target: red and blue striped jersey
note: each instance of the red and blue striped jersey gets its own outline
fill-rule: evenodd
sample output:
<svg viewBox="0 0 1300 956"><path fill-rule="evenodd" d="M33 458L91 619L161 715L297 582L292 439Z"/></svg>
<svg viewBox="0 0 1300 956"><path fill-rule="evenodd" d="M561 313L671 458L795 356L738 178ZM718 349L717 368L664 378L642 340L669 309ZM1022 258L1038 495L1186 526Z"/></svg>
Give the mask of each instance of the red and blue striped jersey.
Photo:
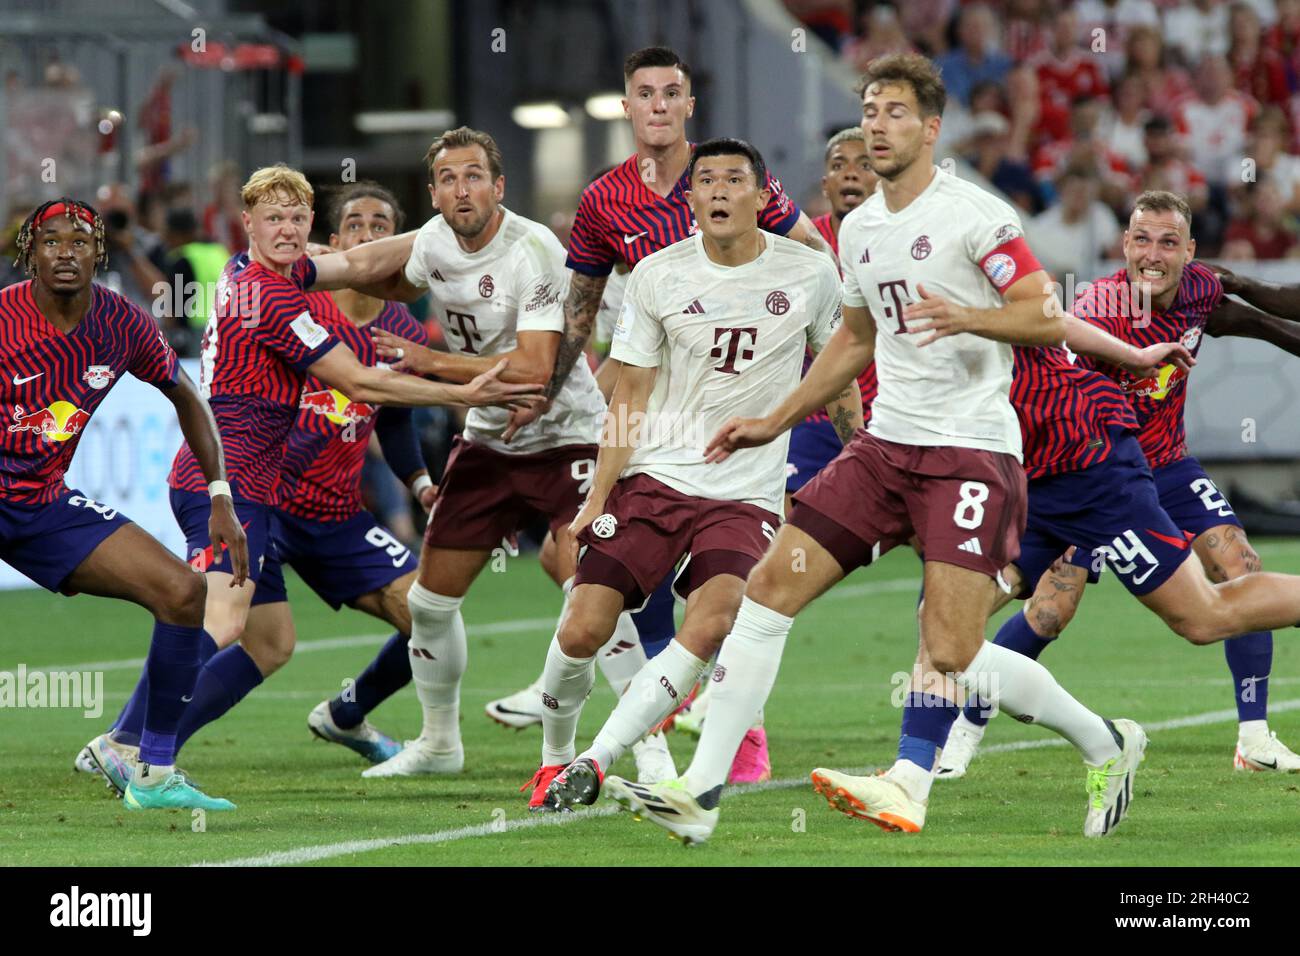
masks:
<svg viewBox="0 0 1300 956"><path fill-rule="evenodd" d="M92 283L91 304L81 322L66 334L45 318L35 302L33 284L29 279L0 290L0 407L0 500L45 505L65 493L64 476L87 423L120 376L128 372L143 381L163 389L175 386L180 376L177 358L154 319L119 294Z"/></svg>
<svg viewBox="0 0 1300 956"><path fill-rule="evenodd" d="M221 435L229 480L236 499L270 504L279 474L286 442L298 411L305 370L340 342L337 336L313 320L303 291L315 281L315 267L305 255L296 262L287 278L249 259L245 252L231 258L216 287L216 303L202 339L200 390L209 401ZM171 488L204 492L208 485L190 448L184 442L177 454L169 480Z"/></svg>
<svg viewBox="0 0 1300 956"><path fill-rule="evenodd" d="M1135 295L1126 269L1096 281L1078 297L1071 312L1139 348L1165 342L1181 342L1194 356L1198 353L1208 316L1224 299L1223 285L1211 269L1194 260L1184 270L1175 298L1167 310L1158 310ZM1153 470L1188 456L1185 425L1186 373L1172 364L1166 364L1153 376L1140 380L1124 371L1104 363L1091 363L1121 386L1135 411L1139 425L1138 438L1149 463Z"/></svg>
<svg viewBox="0 0 1300 956"><path fill-rule="evenodd" d="M298 413L288 440L276 495L276 506L298 517L319 521L344 521L362 510L361 472L371 434L374 430L379 406L355 401L308 374L300 396ZM369 333L373 327L424 345L428 336L404 305L387 301L376 319L359 328L340 310L330 293L309 293L306 297L312 316L355 352L361 364L371 366L381 364Z"/></svg>
<svg viewBox="0 0 1300 956"><path fill-rule="evenodd" d="M878 390L878 383L874 359L862 370L857 379L861 394L864 418L864 425L870 421L871 407ZM839 265L839 255L838 238L831 224L832 213L828 213L810 220L835 254L837 269ZM806 422L827 422L829 418L823 407L808 415ZM805 358L803 374L806 374L814 359L810 355Z"/></svg>
<svg viewBox="0 0 1300 956"><path fill-rule="evenodd" d="M566 265L577 272L592 276L608 276L616 262L625 262L630 269L647 256L695 233L698 228L687 198L689 179L685 171L666 198L660 196L644 184L635 154L623 163L587 186L582 193L571 232ZM766 186L771 192L771 199L759 215L759 227L782 236L791 230L800 216L800 210L769 171Z"/></svg>
<svg viewBox="0 0 1300 956"><path fill-rule="evenodd" d="M1081 470L1106 458L1113 447L1109 429L1116 427L1137 430L1138 422L1122 390L1109 378L1081 364L1072 353L1062 347L1018 347L1013 350L1014 361L1010 400L1020 421L1023 443L1023 464L1028 480Z"/></svg>

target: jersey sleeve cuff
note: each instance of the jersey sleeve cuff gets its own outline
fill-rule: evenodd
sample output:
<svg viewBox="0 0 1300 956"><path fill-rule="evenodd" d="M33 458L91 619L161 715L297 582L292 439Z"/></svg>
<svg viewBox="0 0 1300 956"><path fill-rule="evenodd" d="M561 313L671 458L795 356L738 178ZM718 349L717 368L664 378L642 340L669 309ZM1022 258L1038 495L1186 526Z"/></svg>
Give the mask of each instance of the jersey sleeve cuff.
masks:
<svg viewBox="0 0 1300 956"><path fill-rule="evenodd" d="M581 274L593 277L607 277L613 269L613 263L590 263L578 261L569 255L566 259L566 267Z"/></svg>

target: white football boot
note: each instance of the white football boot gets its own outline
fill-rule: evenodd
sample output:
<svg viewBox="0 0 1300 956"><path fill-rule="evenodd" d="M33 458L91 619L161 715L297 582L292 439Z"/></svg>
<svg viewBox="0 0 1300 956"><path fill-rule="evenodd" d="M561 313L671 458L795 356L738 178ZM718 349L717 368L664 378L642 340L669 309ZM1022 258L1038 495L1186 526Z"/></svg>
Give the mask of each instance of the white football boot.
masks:
<svg viewBox="0 0 1300 956"><path fill-rule="evenodd" d="M457 774L464 769L464 746L459 742L453 751L435 751L431 744L421 739L407 741L401 751L389 759L364 770L361 775L366 778L372 778L434 774Z"/></svg>
<svg viewBox="0 0 1300 956"><path fill-rule="evenodd" d="M963 714L958 717L951 727L947 740L942 749L935 773L936 779L956 779L964 776L977 752L987 725L977 725L967 719Z"/></svg>
<svg viewBox="0 0 1300 956"><path fill-rule="evenodd" d="M1136 772L1144 757L1147 737L1142 727L1132 720L1119 719L1112 722L1113 726L1123 739L1121 754L1100 766L1087 765L1086 790L1089 798L1084 825L1084 837L1100 837L1109 834L1124 818L1130 808L1133 797L1133 784Z"/></svg>
<svg viewBox="0 0 1300 956"><path fill-rule="evenodd" d="M637 783L644 784L663 783L677 778L676 768L663 733L657 732L632 745L632 752L637 766Z"/></svg>
<svg viewBox="0 0 1300 956"><path fill-rule="evenodd" d="M540 678L525 689L500 699L489 702L486 707L486 713L489 718L505 726L521 730L534 725L540 725L543 719L541 682Z"/></svg>
<svg viewBox="0 0 1300 956"><path fill-rule="evenodd" d="M604 793L633 815L634 820L648 819L668 831L669 835L688 847L708 840L717 825L720 811L716 808L706 811L690 793L682 780L677 779L647 786L610 775L604 782Z"/></svg>
<svg viewBox="0 0 1300 956"><path fill-rule="evenodd" d="M1259 731L1251 733L1240 733L1234 756L1234 769L1240 771L1249 771L1300 772L1300 757L1278 739L1276 732L1269 732L1266 727Z"/></svg>
<svg viewBox="0 0 1300 956"><path fill-rule="evenodd" d="M859 777L819 767L811 773L814 789L826 799L832 808L853 817L870 821L886 831L916 833L923 829L928 802L917 801L897 782L886 775Z"/></svg>

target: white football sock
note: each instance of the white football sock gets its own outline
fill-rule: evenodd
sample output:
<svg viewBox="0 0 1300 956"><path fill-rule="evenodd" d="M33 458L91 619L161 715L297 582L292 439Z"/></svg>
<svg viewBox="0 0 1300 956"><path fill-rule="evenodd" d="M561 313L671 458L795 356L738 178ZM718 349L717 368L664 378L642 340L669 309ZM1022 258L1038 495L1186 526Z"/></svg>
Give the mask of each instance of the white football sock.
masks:
<svg viewBox="0 0 1300 956"><path fill-rule="evenodd" d="M163 765L138 763L132 778L132 783L139 788L152 788L162 785L175 771L175 765Z"/></svg>
<svg viewBox="0 0 1300 956"><path fill-rule="evenodd" d="M550 644L541 681L543 725L542 763L547 766L567 765L574 760L576 729L583 705L594 684L595 658L583 658L571 657L562 651L556 636Z"/></svg>
<svg viewBox="0 0 1300 956"><path fill-rule="evenodd" d="M643 666L634 678L584 756L593 757L603 770L607 770L629 747L643 737L681 703L707 666L707 661L700 660L674 638L662 652Z"/></svg>
<svg viewBox="0 0 1300 956"><path fill-rule="evenodd" d="M460 610L463 599L439 595L421 586L417 580L407 594L412 623L409 651L413 679L423 710L423 727L420 738L438 752L454 751L460 744L459 719L459 686L467 664L467 647L465 629Z"/></svg>
<svg viewBox="0 0 1300 956"><path fill-rule="evenodd" d="M985 702L993 702L1013 716L1027 717L1066 738L1079 749L1086 763L1096 766L1120 755L1120 748L1107 723L1098 715L1090 711L1064 690L1045 667L1028 657L986 641L965 671L956 676L957 682Z"/></svg>
<svg viewBox="0 0 1300 956"><path fill-rule="evenodd" d="M621 697L632 680L646 662L647 658L634 622L629 612L624 612L618 616L613 636L597 653L596 658L600 670L616 694Z"/></svg>
<svg viewBox="0 0 1300 956"><path fill-rule="evenodd" d="M725 783L739 745L767 699L775 682L785 644L794 619L778 613L746 597L742 601L732 631L723 643L709 691L708 714L694 758L684 777L688 790L697 796Z"/></svg>
<svg viewBox="0 0 1300 956"><path fill-rule="evenodd" d="M923 803L927 802L933 780L933 773L931 769L922 767L910 760L905 759L896 761L886 774L888 778L899 785L913 799Z"/></svg>
<svg viewBox="0 0 1300 956"><path fill-rule="evenodd" d="M1264 742L1269 736L1268 723L1266 719L1239 721L1239 742L1250 744Z"/></svg>

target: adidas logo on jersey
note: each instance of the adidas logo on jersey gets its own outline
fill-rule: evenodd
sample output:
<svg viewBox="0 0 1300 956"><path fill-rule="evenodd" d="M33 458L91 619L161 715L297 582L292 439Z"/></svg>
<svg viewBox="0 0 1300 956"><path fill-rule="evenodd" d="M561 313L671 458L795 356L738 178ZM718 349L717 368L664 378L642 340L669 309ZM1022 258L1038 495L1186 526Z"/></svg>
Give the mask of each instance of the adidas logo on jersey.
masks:
<svg viewBox="0 0 1300 956"><path fill-rule="evenodd" d="M437 281L445 281L444 277L443 277L439 271L435 269L430 276Z"/></svg>
<svg viewBox="0 0 1300 956"><path fill-rule="evenodd" d="M869 250L865 249L864 250L859 260L859 264L865 264L869 263Z"/></svg>
<svg viewBox="0 0 1300 956"><path fill-rule="evenodd" d="M982 555L982 549L978 538L974 537L959 545L959 550L964 551L978 555Z"/></svg>
<svg viewBox="0 0 1300 956"><path fill-rule="evenodd" d="M695 299L688 307L682 310L682 314L705 314L705 310L699 300Z"/></svg>

